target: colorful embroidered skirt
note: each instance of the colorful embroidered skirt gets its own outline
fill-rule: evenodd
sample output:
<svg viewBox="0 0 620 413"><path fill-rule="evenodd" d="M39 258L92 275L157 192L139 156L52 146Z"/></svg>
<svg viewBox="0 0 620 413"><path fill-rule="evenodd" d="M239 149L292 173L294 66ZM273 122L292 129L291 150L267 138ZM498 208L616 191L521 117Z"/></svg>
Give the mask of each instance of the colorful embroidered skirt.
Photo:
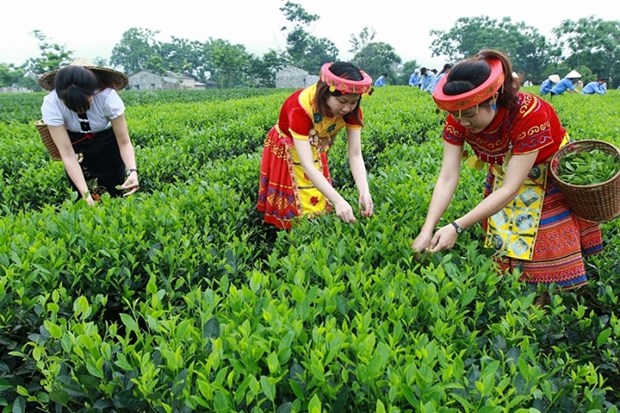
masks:
<svg viewBox="0 0 620 413"><path fill-rule="evenodd" d="M261 160L257 209L264 214L264 221L282 229L290 229L292 220L296 217L306 215L315 216L331 210L331 206L324 195L313 185L304 172L293 144L292 139L279 133L275 126L267 134ZM328 165L327 153L313 150L314 166L323 173L327 180L331 183Z"/></svg>
<svg viewBox="0 0 620 413"><path fill-rule="evenodd" d="M518 268L522 271L521 280L530 283L555 283L564 288L573 288L587 283L587 277L583 257L600 252L603 246L602 235L599 224L583 220L571 213L559 188L552 179L548 179L543 203L538 231L531 260L520 260L498 256L496 260L504 272ZM490 173L487 178L487 184L485 190L485 198L491 192L494 176Z"/></svg>

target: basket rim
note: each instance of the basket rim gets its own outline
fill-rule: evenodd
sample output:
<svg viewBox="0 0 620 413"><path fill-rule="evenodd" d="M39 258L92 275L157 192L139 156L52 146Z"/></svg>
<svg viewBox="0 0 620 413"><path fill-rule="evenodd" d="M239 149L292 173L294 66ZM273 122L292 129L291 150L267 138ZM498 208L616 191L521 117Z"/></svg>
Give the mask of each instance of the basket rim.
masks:
<svg viewBox="0 0 620 413"><path fill-rule="evenodd" d="M620 178L620 170L613 176L609 179L605 181L597 183L585 185L577 185L569 183L561 179L556 173L554 165L558 165L561 158L567 153L576 147L592 145L594 144L606 146L613 151L616 157L620 159L620 149L611 142L594 139L584 139L570 142L560 149L551 157L549 169L554 179L562 185L573 188L587 189L592 188L596 188L610 183Z"/></svg>

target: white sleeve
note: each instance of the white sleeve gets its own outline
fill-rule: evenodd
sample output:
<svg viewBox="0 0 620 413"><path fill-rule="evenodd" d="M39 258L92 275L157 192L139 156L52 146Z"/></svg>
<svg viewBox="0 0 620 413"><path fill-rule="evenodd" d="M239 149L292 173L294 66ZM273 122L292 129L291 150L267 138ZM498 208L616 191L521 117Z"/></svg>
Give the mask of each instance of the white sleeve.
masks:
<svg viewBox="0 0 620 413"><path fill-rule="evenodd" d="M116 91L116 90L112 89L107 97L105 101L105 116L109 119L115 119L123 114L125 110L125 106L122 100Z"/></svg>
<svg viewBox="0 0 620 413"><path fill-rule="evenodd" d="M61 126L65 125L65 120L62 109L63 104L58 97L54 90L44 97L42 106L41 107L42 118L45 124L52 126Z"/></svg>

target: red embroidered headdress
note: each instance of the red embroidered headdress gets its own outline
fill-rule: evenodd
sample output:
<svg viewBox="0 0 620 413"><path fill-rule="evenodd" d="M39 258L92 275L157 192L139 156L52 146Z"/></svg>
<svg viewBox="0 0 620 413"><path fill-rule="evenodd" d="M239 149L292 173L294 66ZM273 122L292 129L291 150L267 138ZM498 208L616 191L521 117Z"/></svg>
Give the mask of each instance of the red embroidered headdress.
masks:
<svg viewBox="0 0 620 413"><path fill-rule="evenodd" d="M329 69L333 63L329 62L324 64L321 68L320 73L320 80L327 84L330 88L331 91L337 90L343 94L363 94L369 92L372 86L372 78L365 72L360 69L363 79L359 81L341 78L332 73Z"/></svg>
<svg viewBox="0 0 620 413"><path fill-rule="evenodd" d="M482 84L475 88L462 94L454 95L446 95L443 91L443 87L446 83L449 76L443 76L435 88L433 93L433 97L439 109L451 112L458 112L475 106L487 100L492 97L494 93L498 91L504 83L505 77L500 59L487 59L486 61L489 65L491 69L490 75Z"/></svg>

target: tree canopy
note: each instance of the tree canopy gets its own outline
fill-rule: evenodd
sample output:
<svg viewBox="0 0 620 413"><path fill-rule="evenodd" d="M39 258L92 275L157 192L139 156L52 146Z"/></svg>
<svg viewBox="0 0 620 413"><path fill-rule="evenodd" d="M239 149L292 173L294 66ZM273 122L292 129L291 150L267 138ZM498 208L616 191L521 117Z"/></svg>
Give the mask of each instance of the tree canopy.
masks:
<svg viewBox="0 0 620 413"><path fill-rule="evenodd" d="M450 62L456 62L466 57L472 56L480 50L489 48L503 50L511 59L515 70L523 74L530 79L543 79L548 65L558 53L536 29L522 22L514 23L508 16L498 21L485 16L460 18L449 31L431 30L431 35L436 37L431 44L432 56L447 56Z"/></svg>
<svg viewBox="0 0 620 413"><path fill-rule="evenodd" d="M558 47L562 50L565 64L570 67L587 66L597 77L616 78L620 75L620 21L605 21L592 17L582 18L577 21L564 20L553 32L557 37Z"/></svg>
<svg viewBox="0 0 620 413"><path fill-rule="evenodd" d="M288 63L316 75L324 62L340 60L340 52L331 39L314 36L309 30L310 25L321 17L308 12L299 4L287 1L280 10L288 23L281 28L288 42L284 50L270 50L261 56L252 55L242 44L233 44L224 39L210 39L204 42L174 37L168 43L155 40L158 32L145 28L131 28L124 32L120 40L114 47L109 62L129 74L144 70L162 73L169 71L192 76L201 81L212 81L222 88L245 87L275 87L275 72ZM554 38L548 40L534 28L523 22L513 22L509 16L498 20L485 16L459 18L448 31L430 30L432 56L444 57L447 63L454 63L485 48L500 49L509 55L516 70L526 79L538 83L552 73L563 73L576 68L585 76L606 77L614 87L620 74L620 21L603 21L592 16L573 21L568 19L552 30ZM365 26L358 34L351 35L349 52L353 54L351 61L375 78L385 72L393 84L406 84L410 74L419 68L416 61L403 62L391 44L375 41L376 31ZM38 29L32 33L39 43L40 55L29 59L21 66L0 64L0 86L22 86L36 88L36 77L47 71L68 64L74 57L73 51L52 42ZM96 63L105 65L106 59L98 58Z"/></svg>

